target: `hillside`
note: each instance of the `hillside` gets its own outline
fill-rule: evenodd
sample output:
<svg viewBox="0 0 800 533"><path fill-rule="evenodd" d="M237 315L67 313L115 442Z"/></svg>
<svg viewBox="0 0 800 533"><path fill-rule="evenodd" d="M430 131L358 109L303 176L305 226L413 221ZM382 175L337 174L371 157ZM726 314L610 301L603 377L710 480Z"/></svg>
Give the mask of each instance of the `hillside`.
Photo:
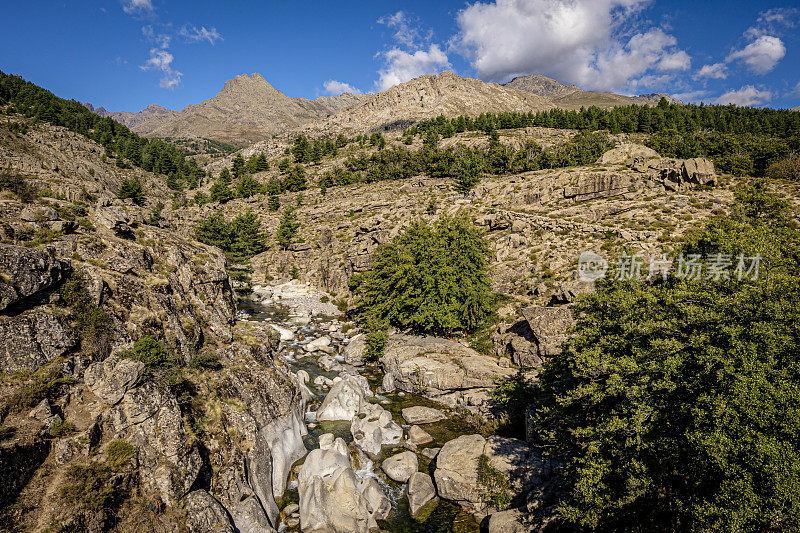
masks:
<svg viewBox="0 0 800 533"><path fill-rule="evenodd" d="M461 115L475 115L485 112L503 112L510 111L525 112L548 109L554 106L540 96L475 79L461 77L446 71L436 76L424 75L374 95L355 105L339 112L326 120L307 125L308 131L365 131L408 126L420 120L433 118L442 115L453 117Z"/></svg>

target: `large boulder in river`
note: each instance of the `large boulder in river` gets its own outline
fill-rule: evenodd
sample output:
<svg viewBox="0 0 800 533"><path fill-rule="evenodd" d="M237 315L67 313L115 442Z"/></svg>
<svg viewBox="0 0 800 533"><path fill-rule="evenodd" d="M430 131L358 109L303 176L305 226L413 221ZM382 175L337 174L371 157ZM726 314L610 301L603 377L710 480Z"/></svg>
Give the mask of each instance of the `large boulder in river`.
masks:
<svg viewBox="0 0 800 533"><path fill-rule="evenodd" d="M388 477L397 482L404 483L409 479L414 472L417 472L419 467L417 455L410 451L405 451L390 457L384 460L381 465L381 469L385 472Z"/></svg>
<svg viewBox="0 0 800 533"><path fill-rule="evenodd" d="M320 437L320 448L309 453L298 474L298 482L300 513L300 525L303 532L366 533L377 526L376 515L384 519L388 512L385 502L375 492L375 486L367 480L362 480L357 477L352 467L345 443L341 438L333 439L333 435L327 434Z"/></svg>
<svg viewBox="0 0 800 533"><path fill-rule="evenodd" d="M364 364L364 355L366 348L366 337L363 333L353 336L342 352L342 355L346 363L355 366L360 366Z"/></svg>
<svg viewBox="0 0 800 533"><path fill-rule="evenodd" d="M411 515L414 517L419 513L420 509L428 503L436 498L436 489L430 476L422 472L416 472L411 475L408 481L406 492L408 498Z"/></svg>
<svg viewBox="0 0 800 533"><path fill-rule="evenodd" d="M404 420L409 424L421 424L437 422L446 418L446 415L441 410L429 407L421 406L413 406L402 409L401 414Z"/></svg>
<svg viewBox="0 0 800 533"><path fill-rule="evenodd" d="M492 357L482 355L468 347L456 342L434 337L395 334L389 336L381 362L384 372L383 388L388 391L399 389L407 392L420 393L450 405L457 404L470 390L481 389L485 391L493 387L497 380L509 377L514 374L515 370L501 366L498 360Z"/></svg>
<svg viewBox="0 0 800 533"><path fill-rule="evenodd" d="M478 466L480 457L484 455L488 458L489 464L508 478L515 495L529 489L541 480L542 466L541 458L522 440L492 436L486 439L479 434L462 436L445 443L436 458L437 468L434 473L439 496L473 508L477 512L485 512L487 508L481 496L481 487L478 481Z"/></svg>
<svg viewBox="0 0 800 533"><path fill-rule="evenodd" d="M4 310L15 303L53 286L61 280L63 273L62 263L56 259L51 249L42 251L24 247L0 244L0 311Z"/></svg>
<svg viewBox="0 0 800 533"><path fill-rule="evenodd" d="M368 382L365 377L358 375L345 374L334 379L334 384L317 411L317 420L322 421L351 420L359 413L361 413L368 403L367 398L372 395Z"/></svg>
<svg viewBox="0 0 800 533"><path fill-rule="evenodd" d="M400 442L403 434L402 428L393 421L391 413L378 404L367 403L363 408L361 413L352 418L351 431L356 445L369 456L374 459L379 456L383 445L397 446Z"/></svg>

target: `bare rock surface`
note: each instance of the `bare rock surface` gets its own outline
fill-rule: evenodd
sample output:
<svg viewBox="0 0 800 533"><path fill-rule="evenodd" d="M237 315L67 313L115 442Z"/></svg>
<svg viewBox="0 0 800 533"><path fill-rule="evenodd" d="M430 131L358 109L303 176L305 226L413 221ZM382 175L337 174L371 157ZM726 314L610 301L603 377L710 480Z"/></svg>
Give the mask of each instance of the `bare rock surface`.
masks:
<svg viewBox="0 0 800 533"><path fill-rule="evenodd" d="M350 430L353 436L355 444L370 457L376 458L380 455L382 446L395 446L399 444L403 434L402 428L393 421L391 413L378 404L369 403L363 406L361 412L352 419Z"/></svg>
<svg viewBox="0 0 800 533"><path fill-rule="evenodd" d="M481 488L478 482L478 463L481 456L486 454L490 465L509 478L515 495L530 488L540 481L542 466L541 460L523 440L492 436L488 440L480 435L465 435L447 442L441 449L436 459L437 466L434 475L439 496L471 507L477 512L481 513L487 511L481 495Z"/></svg>
<svg viewBox="0 0 800 533"><path fill-rule="evenodd" d="M421 508L429 502L436 498L436 490L431 477L427 474L420 472L414 472L409 478L406 492L409 502L410 511L412 516L416 516Z"/></svg>
<svg viewBox="0 0 800 533"><path fill-rule="evenodd" d="M429 407L421 406L412 406L401 410L401 415L406 422L410 424L423 424L436 422L445 419L446 415L441 410Z"/></svg>
<svg viewBox="0 0 800 533"><path fill-rule="evenodd" d="M51 247L45 250L38 250L12 245L0 244L0 312L17 302L53 286L61 280L64 273L63 265L55 256Z"/></svg>
<svg viewBox="0 0 800 533"><path fill-rule="evenodd" d="M388 477L397 482L404 483L410 478L412 474L418 470L418 459L415 453L407 451L392 456L384 460L381 464L381 469L385 472Z"/></svg>

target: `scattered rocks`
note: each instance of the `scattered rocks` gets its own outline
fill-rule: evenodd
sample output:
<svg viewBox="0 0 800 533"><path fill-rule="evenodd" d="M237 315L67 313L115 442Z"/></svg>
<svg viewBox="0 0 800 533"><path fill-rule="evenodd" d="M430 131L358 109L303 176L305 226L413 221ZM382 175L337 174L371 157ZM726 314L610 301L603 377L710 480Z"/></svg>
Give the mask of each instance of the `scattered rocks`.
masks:
<svg viewBox="0 0 800 533"><path fill-rule="evenodd" d="M433 448L426 448L421 451L421 454L427 458L431 460L435 459L438 455L440 451L441 448L437 447Z"/></svg>
<svg viewBox="0 0 800 533"><path fill-rule="evenodd" d="M416 454L410 451L406 451L395 455L384 460L381 465L381 469L385 472L388 477L397 482L404 483L409 479L414 472L418 471L419 466Z"/></svg>

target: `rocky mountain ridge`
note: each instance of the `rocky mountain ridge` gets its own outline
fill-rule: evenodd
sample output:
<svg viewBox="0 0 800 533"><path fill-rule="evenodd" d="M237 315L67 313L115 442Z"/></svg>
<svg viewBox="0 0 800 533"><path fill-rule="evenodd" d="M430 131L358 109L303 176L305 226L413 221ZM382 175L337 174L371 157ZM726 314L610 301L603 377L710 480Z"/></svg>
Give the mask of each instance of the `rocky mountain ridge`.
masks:
<svg viewBox="0 0 800 533"><path fill-rule="evenodd" d="M345 94L314 99L290 98L276 89L259 74L240 75L226 81L222 89L215 97L179 111L169 110L154 104L137 113L109 112L102 108L93 109L96 113L111 117L143 135L175 138L202 137L240 144L250 144L283 132L303 130L314 133L358 132L406 126L418 121L439 116L475 115L485 112L528 112L553 108L576 109L589 106L612 107L618 105L655 105L665 95L657 94L632 97L613 94L585 91L576 86L567 86L544 76L535 75L519 77L503 85L467 78L445 71L438 75L424 75L376 94Z"/></svg>
<svg viewBox="0 0 800 533"><path fill-rule="evenodd" d="M636 96L627 96L606 92L586 91L575 85L565 85L551 78L536 74L525 76L518 76L503 86L533 93L551 100L558 108L573 109L592 106L607 107L630 105L650 105L657 104L662 98L666 98L670 103L683 103L664 93L653 93Z"/></svg>

